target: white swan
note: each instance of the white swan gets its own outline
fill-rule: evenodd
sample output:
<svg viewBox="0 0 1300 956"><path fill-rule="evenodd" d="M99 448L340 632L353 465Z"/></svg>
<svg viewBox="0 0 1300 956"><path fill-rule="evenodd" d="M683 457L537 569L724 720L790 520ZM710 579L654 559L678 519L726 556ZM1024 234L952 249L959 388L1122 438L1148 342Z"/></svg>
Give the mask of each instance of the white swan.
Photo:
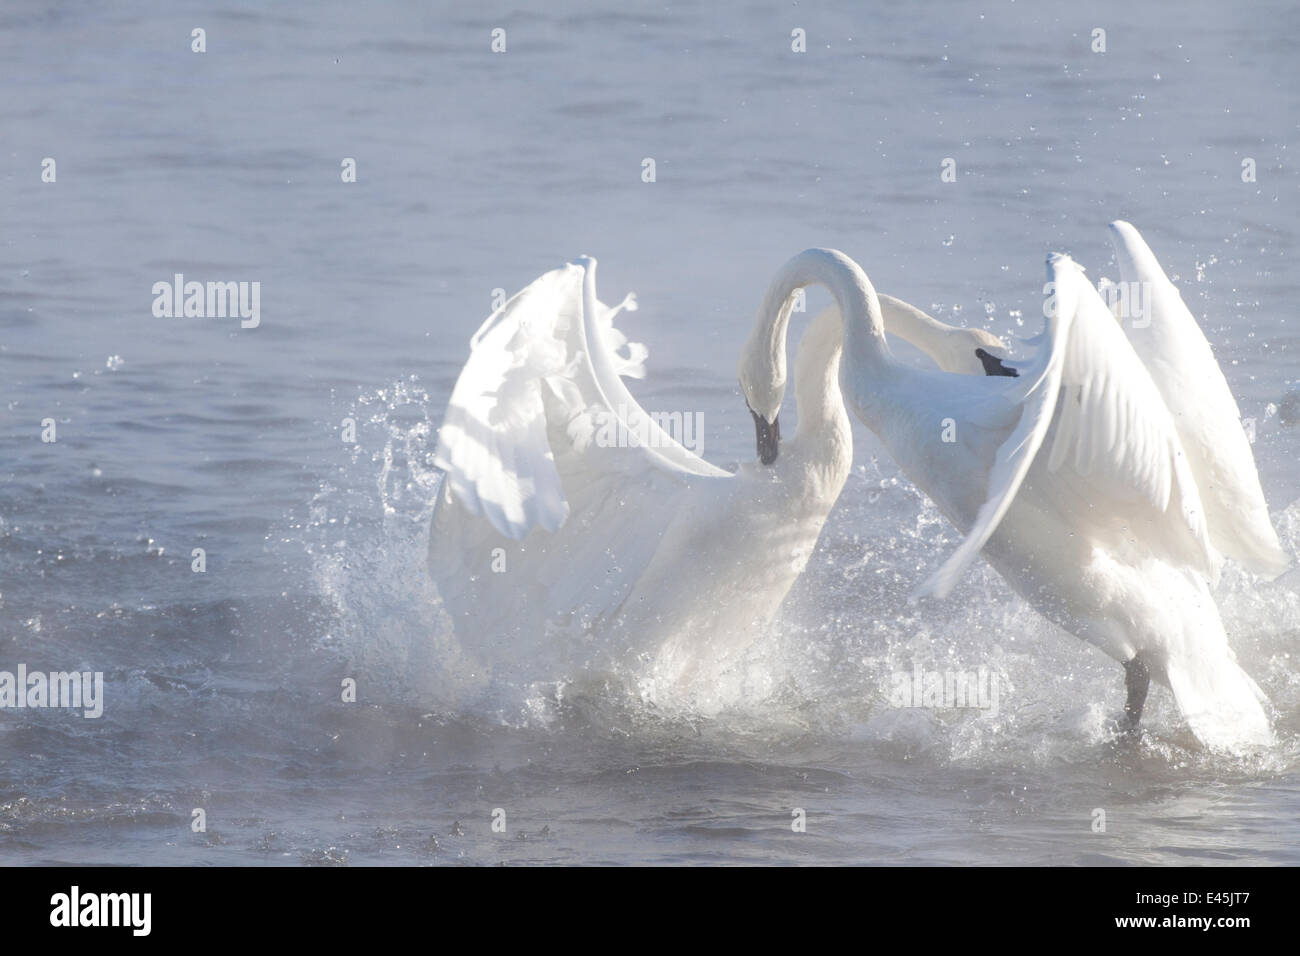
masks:
<svg viewBox="0 0 1300 956"><path fill-rule="evenodd" d="M1038 355L1013 378L956 375L904 366L889 353L879 297L858 265L836 250L808 250L786 263L769 290L767 312L742 354L739 378L751 409L771 421L782 395L786 311L779 304L796 289L817 282L831 289L846 323L839 380L847 403L884 443L903 470L967 536L955 553L917 592L945 596L980 550L1009 583L1045 616L1125 664L1129 723L1136 728L1151 675L1169 686L1190 729L1207 747L1229 749L1271 742L1271 731L1257 686L1236 663L1206 581L1218 573L1197 490L1172 419L1155 384L1081 269L1065 255L1049 256L1048 322Z"/></svg>
<svg viewBox="0 0 1300 956"><path fill-rule="evenodd" d="M429 568L455 627L482 653L527 659L541 641L569 667L648 658L668 682L695 676L755 635L754 625L771 617L808 560L852 464L851 428L837 381L842 322L833 308L811 322L796 359L798 431L781 445L775 406L758 429L759 462L744 464L735 476L708 463L663 431L630 395L620 376L642 376L646 350L613 329L613 317L632 300L610 310L595 297L595 259L583 258L542 276L506 303L476 334L440 430L434 463L447 474L430 523ZM942 361L981 371L974 349L1002 346L995 337L901 314L896 319L907 336ZM785 325L792 303L778 304ZM592 641L590 637L616 633L615 641Z"/></svg>

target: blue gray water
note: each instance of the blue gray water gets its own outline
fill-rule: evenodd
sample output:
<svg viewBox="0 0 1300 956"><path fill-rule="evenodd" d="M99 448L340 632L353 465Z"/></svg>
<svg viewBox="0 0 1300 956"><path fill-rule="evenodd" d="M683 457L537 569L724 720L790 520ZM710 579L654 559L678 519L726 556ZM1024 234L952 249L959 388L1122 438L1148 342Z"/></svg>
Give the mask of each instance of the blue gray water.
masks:
<svg viewBox="0 0 1300 956"><path fill-rule="evenodd" d="M1045 252L1062 248L1099 275L1115 276L1104 224L1125 217L1142 230L1206 329L1256 438L1262 483L1288 550L1300 549L1296 130L1300 107L1295 4L985 3L839 4L834 11L763 2L626 4L599 13L565 1L531 12L509 4L62 3L8 0L0 11L0 236L0 669L104 671L105 711L97 721L64 711L0 711L0 863L256 864L578 862L980 863L1300 863L1300 583L1296 571L1269 585L1229 571L1217 594L1239 657L1272 698L1280 740L1274 751L1245 761L1197 753L1162 690L1154 692L1140 746L1116 749L1104 727L1123 702L1118 666L1040 620L982 564L948 603L908 607L905 592L956 537L859 427L855 471L780 619L736 671L726 707L707 713L653 707L622 683L574 673L558 683L471 689L446 642L423 567L436 474L428 459L450 388L497 287L510 292L578 253L599 256L606 302L635 289L642 307L621 325L650 348L649 378L630 385L647 406L701 412L706 456L722 465L752 456L752 428L735 383L735 359L771 273L795 251L815 245L843 248L886 290L950 320L1016 336L1037 332ZM995 669L1002 684L999 714L890 708L888 676L912 669ZM262 321L154 317L152 285L180 272L192 279L260 282ZM357 444L339 441L346 417L358 421ZM944 158L956 159L957 182L939 181ZM357 183L341 182L343 159L356 159ZM341 701L343 679L357 681L358 702ZM807 812L807 833L791 831L793 808ZM793 29L806 30L807 52L791 52Z"/></svg>

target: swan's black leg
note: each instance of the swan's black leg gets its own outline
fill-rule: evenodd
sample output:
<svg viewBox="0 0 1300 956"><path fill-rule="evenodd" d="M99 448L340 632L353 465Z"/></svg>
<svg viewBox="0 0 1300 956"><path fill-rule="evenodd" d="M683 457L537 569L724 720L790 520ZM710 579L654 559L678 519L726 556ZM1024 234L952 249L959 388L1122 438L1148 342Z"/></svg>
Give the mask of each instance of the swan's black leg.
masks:
<svg viewBox="0 0 1300 956"><path fill-rule="evenodd" d="M1124 664L1126 674L1125 683L1127 696L1125 708L1126 732L1131 734L1137 732L1150 682L1149 670L1139 657L1135 657Z"/></svg>

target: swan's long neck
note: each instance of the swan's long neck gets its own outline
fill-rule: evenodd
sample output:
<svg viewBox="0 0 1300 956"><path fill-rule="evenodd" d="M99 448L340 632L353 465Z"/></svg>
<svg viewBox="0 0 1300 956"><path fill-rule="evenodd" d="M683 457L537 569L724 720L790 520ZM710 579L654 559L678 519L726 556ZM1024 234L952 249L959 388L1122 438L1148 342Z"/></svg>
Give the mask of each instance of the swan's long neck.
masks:
<svg viewBox="0 0 1300 956"><path fill-rule="evenodd" d="M895 335L924 352L944 371L957 372L973 372L977 367L974 362L974 348L979 344L999 344L993 336L987 336L988 342L972 342L973 338L985 338L982 332L955 328L940 322L914 306L888 295L878 294L877 298L886 330L890 335Z"/></svg>
<svg viewBox="0 0 1300 956"><path fill-rule="evenodd" d="M843 324L836 310L826 310L814 319L800 341L795 364L795 384L798 414L798 429L788 444L785 457L817 453L826 443L851 441L851 426L838 382L838 371L843 339Z"/></svg>
<svg viewBox="0 0 1300 956"><path fill-rule="evenodd" d="M843 322L843 356L841 360L841 385L850 385L842 371L846 367L868 376L888 374L896 367L885 339L885 328L879 300L868 278L859 266L843 253L828 249L809 249L795 256L785 264L769 286L762 308L762 323L758 331L769 352L772 366L783 373L792 293L814 283L824 285L835 299ZM859 396L845 393L845 397L856 404Z"/></svg>

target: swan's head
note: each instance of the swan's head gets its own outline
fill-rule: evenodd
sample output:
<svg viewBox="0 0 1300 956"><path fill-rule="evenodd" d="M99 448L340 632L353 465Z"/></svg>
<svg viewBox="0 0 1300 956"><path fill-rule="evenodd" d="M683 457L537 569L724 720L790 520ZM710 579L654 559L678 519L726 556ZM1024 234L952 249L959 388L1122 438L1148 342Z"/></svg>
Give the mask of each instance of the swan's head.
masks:
<svg viewBox="0 0 1300 956"><path fill-rule="evenodd" d="M938 333L923 347L943 371L957 374L980 375L1015 374L998 370L1003 360L1009 358L1009 350L1001 338L983 329L956 327L936 323ZM890 320L894 316L886 310L886 330L892 332Z"/></svg>
<svg viewBox="0 0 1300 956"><path fill-rule="evenodd" d="M785 389L784 352L779 362L758 360L768 352L765 348L755 348L752 338L742 354L739 373L742 391L755 425L757 450L760 461L765 465L772 464L778 456L780 438L779 413Z"/></svg>
<svg viewBox="0 0 1300 956"><path fill-rule="evenodd" d="M755 424L758 456L763 464L770 464L776 459L780 441L779 414L787 382L787 375L784 342L785 327L793 300L782 306L781 317L776 324L779 328L765 328L762 321L755 327L741 354L738 371L742 393ZM774 338L775 334L780 336L779 346Z"/></svg>
<svg viewBox="0 0 1300 956"><path fill-rule="evenodd" d="M774 416L770 423L750 407L750 412L755 424L756 438L756 448L759 459L762 464L767 465L774 463L779 453L780 437L779 415Z"/></svg>
<svg viewBox="0 0 1300 956"><path fill-rule="evenodd" d="M832 249L808 249L787 261L769 285L758 315L757 323L741 355L738 377L748 406L755 419L761 460L771 463L765 452L775 458L774 440L779 438L777 419L786 386L786 334L797 291L813 283L820 283L828 288L845 317L840 326L861 329L860 338L879 340L874 343L877 350L887 353L876 294L859 266L843 253ZM859 342L859 349L871 357L871 342ZM846 365L840 361L840 384L843 385ZM841 341L848 343L847 332Z"/></svg>
<svg viewBox="0 0 1300 956"><path fill-rule="evenodd" d="M1018 377L1020 373L1015 367L1004 364L1003 357L995 354L981 347L975 349L975 356L982 364L982 375L991 376Z"/></svg>
<svg viewBox="0 0 1300 956"><path fill-rule="evenodd" d="M1009 350L999 337L982 329L968 328L954 328L946 334L943 354L935 359L944 371L962 374L985 375L1016 375L1001 363L1009 357Z"/></svg>
<svg viewBox="0 0 1300 956"><path fill-rule="evenodd" d="M903 339L924 352L945 372L974 375L1003 374L988 371L989 359L982 357L981 353L998 362L1008 356L1008 350L1000 338L982 329L953 327L939 321L918 308L892 296L876 293L886 332Z"/></svg>

